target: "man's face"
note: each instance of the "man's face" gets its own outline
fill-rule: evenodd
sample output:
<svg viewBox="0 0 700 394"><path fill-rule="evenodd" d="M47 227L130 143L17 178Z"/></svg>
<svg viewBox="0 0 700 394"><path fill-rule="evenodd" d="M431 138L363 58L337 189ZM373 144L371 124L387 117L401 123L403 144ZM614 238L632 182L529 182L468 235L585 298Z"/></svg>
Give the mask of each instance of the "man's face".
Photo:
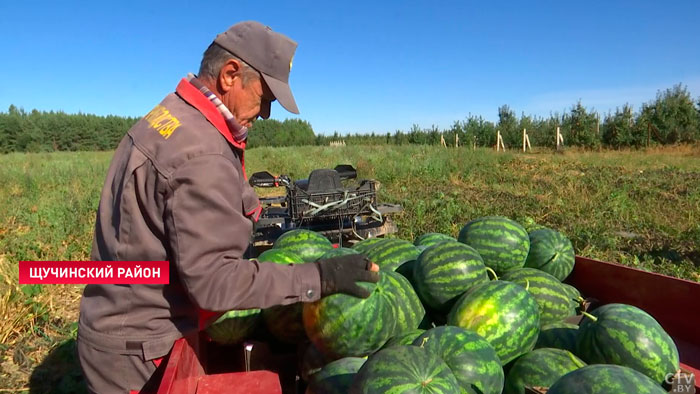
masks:
<svg viewBox="0 0 700 394"><path fill-rule="evenodd" d="M232 114L238 123L246 127L251 127L254 121L259 117L266 119L270 117L270 107L271 103L275 98L267 85L262 78L259 76L250 78L244 85L242 77L236 78L230 97L229 108L233 108Z"/></svg>

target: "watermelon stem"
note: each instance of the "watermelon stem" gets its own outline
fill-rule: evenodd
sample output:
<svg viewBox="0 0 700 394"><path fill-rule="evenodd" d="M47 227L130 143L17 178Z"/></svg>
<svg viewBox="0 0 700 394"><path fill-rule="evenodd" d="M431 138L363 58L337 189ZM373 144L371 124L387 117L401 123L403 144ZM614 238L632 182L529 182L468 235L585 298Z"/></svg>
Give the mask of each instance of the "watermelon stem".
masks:
<svg viewBox="0 0 700 394"><path fill-rule="evenodd" d="M587 365L587 364L583 362L571 352L567 351L568 355L572 362L580 368L581 368Z"/></svg>
<svg viewBox="0 0 700 394"><path fill-rule="evenodd" d="M595 322L599 319L597 317L590 314L584 311L582 311L581 314L586 317L587 317Z"/></svg>
<svg viewBox="0 0 700 394"><path fill-rule="evenodd" d="M427 342L429 339L429 337L426 337L422 339L420 347L423 348L424 348L424 346Z"/></svg>
<svg viewBox="0 0 700 394"><path fill-rule="evenodd" d="M493 277L492 280L499 280L498 276L494 270L489 267L486 267L487 272L492 274Z"/></svg>

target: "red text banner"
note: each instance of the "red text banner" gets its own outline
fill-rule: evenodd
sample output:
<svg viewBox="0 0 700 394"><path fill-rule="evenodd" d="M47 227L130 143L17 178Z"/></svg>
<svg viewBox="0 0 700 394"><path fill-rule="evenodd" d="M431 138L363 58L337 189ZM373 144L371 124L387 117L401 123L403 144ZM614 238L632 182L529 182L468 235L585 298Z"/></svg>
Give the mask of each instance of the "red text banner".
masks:
<svg viewBox="0 0 700 394"><path fill-rule="evenodd" d="M169 263L165 261L19 261L19 284L169 284Z"/></svg>

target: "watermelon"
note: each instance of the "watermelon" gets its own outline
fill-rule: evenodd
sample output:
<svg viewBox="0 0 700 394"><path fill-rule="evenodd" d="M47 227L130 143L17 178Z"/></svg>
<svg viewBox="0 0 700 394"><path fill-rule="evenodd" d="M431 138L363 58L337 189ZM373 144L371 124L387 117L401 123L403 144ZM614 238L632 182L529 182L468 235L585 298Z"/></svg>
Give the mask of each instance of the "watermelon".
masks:
<svg viewBox="0 0 700 394"><path fill-rule="evenodd" d="M589 365L571 372L558 379L548 390L547 394L644 394L666 394L667 392L657 383L643 374L633 369L616 365L598 364L596 365Z"/></svg>
<svg viewBox="0 0 700 394"><path fill-rule="evenodd" d="M524 266L538 269L548 273L555 277L560 281L564 280L573 270L575 261L575 253L571 242L566 236L555 230L547 228L543 228L529 232L530 245L530 249Z"/></svg>
<svg viewBox="0 0 700 394"><path fill-rule="evenodd" d="M296 303L289 305L279 305L262 310L262 316L268 330L275 338L283 342L292 344L305 340L306 336L303 325L302 318L303 303ZM289 264L304 263L303 259L297 254L287 249L277 249L273 248L261 253L258 257L258 261L265 262L271 262L279 264Z"/></svg>
<svg viewBox="0 0 700 394"><path fill-rule="evenodd" d="M386 272L383 276L392 285L388 288L392 290L386 292L386 297L394 297L391 301L395 307L395 314L393 317L396 323L393 336L417 329L423 324L426 318L426 311L414 289L406 278L395 272Z"/></svg>
<svg viewBox="0 0 700 394"><path fill-rule="evenodd" d="M370 356L363 366L359 370L351 387L349 393L353 394L396 393L417 393L452 394L460 392L459 385L455 377L445 362L439 357L422 348L414 346L396 346L384 349Z"/></svg>
<svg viewBox="0 0 700 394"><path fill-rule="evenodd" d="M473 220L464 225L458 236L458 240L474 248L481 256L486 266L490 267L499 275L510 269L522 267L525 263L530 247L530 242L528 234L522 226L513 220L500 216L489 216Z"/></svg>
<svg viewBox="0 0 700 394"><path fill-rule="evenodd" d="M579 329L576 346L577 354L585 361L590 364L615 364L632 368L646 375L658 383L662 383L668 374L674 374L679 368L679 354L676 346L672 339L654 318L639 308L630 305L620 304L607 304L596 309L591 313L595 320L585 319Z"/></svg>
<svg viewBox="0 0 700 394"><path fill-rule="evenodd" d="M472 287L481 283L487 283L489 279L486 268L479 253L470 246L454 241L445 241L433 245L429 247L419 255L418 259L414 265L413 280L419 295L425 304L433 309L447 313L456 299Z"/></svg>
<svg viewBox="0 0 700 394"><path fill-rule="evenodd" d="M304 341L306 337L302 316L303 312L303 303L300 302L289 305L279 305L264 309L262 312L263 319L270 334L280 341L289 344L295 344Z"/></svg>
<svg viewBox="0 0 700 394"><path fill-rule="evenodd" d="M532 349L536 342L540 327L538 306L535 299L521 286L511 282L496 280L475 286L457 300L447 317L448 324L461 327L475 332L483 337L494 347L503 365Z"/></svg>
<svg viewBox="0 0 700 394"><path fill-rule="evenodd" d="M324 253L319 259L324 259L348 255L360 254L361 253L353 249L344 247L340 247L338 248L334 248Z"/></svg>
<svg viewBox="0 0 700 394"><path fill-rule="evenodd" d="M384 238L378 238L368 238L360 241L354 244L351 248L357 251L362 254L365 254L373 247L378 243L386 239Z"/></svg>
<svg viewBox="0 0 700 394"><path fill-rule="evenodd" d="M400 265L395 271L405 277L411 284L414 288L416 287L415 282L413 276L414 265L417 263L415 259L406 262Z"/></svg>
<svg viewBox="0 0 700 394"><path fill-rule="evenodd" d="M235 344L240 342L247 338L255 331L260 319L260 309L251 309L247 310L232 310L225 313L221 316L206 329L208 335L214 341L223 344Z"/></svg>
<svg viewBox="0 0 700 394"><path fill-rule="evenodd" d="M427 330L421 329L414 329L395 336L390 339L383 347L384 348L395 346L406 345L412 345L413 341Z"/></svg>
<svg viewBox="0 0 700 394"><path fill-rule="evenodd" d="M350 387L358 370L362 367L366 360L363 358L347 357L329 363L322 368L317 372L310 376L309 383L307 387L306 394L346 394Z"/></svg>
<svg viewBox="0 0 700 394"><path fill-rule="evenodd" d="M542 348L554 348L566 350L575 353L576 351L576 338L579 326L577 325L564 322L556 322L542 326L537 341L535 345L535 349Z"/></svg>
<svg viewBox="0 0 700 394"><path fill-rule="evenodd" d="M535 218L527 217L523 219L521 225L525 228L528 233L538 229L545 228L547 228L546 227L539 224L533 219Z"/></svg>
<svg viewBox="0 0 700 394"><path fill-rule="evenodd" d="M301 376L304 381L309 382L311 378L311 376L321 370L323 366L334 360L328 358L315 346L311 342L306 347L301 358L301 367L300 365Z"/></svg>
<svg viewBox="0 0 700 394"><path fill-rule="evenodd" d="M440 242L449 240L456 241L454 237L441 233L431 232L430 233L426 233L418 237L414 241L414 245L417 247L425 246L426 247L433 245Z"/></svg>
<svg viewBox="0 0 700 394"><path fill-rule="evenodd" d="M566 283L560 283L566 293L568 298L571 302L572 306L577 308L581 306L583 299L581 293L575 287L570 285Z"/></svg>
<svg viewBox="0 0 700 394"><path fill-rule="evenodd" d="M380 272L380 279L378 283L358 282L358 285L371 291L371 295L365 299L343 294L334 294L312 303L304 303L303 320L306 333L312 342L326 356L334 359L353 356L358 357L365 356L379 349L391 337L396 334L397 317L397 307L394 303L396 299L401 299L402 288L396 287L394 278L388 272Z"/></svg>
<svg viewBox="0 0 700 394"><path fill-rule="evenodd" d="M558 279L545 272L532 268L516 268L508 271L500 277L500 279L518 284L527 289L537 302L540 313L540 323L542 325L559 321L576 314L575 308L573 307L571 299L568 293L561 284Z"/></svg>
<svg viewBox="0 0 700 394"><path fill-rule="evenodd" d="M503 394L525 394L525 387L550 387L557 379L570 372L585 366L584 362L570 352L565 350L549 348L540 348L527 353L517 359L508 374L505 383Z"/></svg>
<svg viewBox="0 0 700 394"><path fill-rule="evenodd" d="M393 271L405 262L416 259L420 253L418 249L410 242L404 240L393 238L385 239L373 245L366 253L367 258L378 265L382 270Z"/></svg>
<svg viewBox="0 0 700 394"><path fill-rule="evenodd" d="M305 263L301 256L294 252L290 250L286 249L276 249L272 248L265 251L258 256L256 260L260 262L271 262L281 264L288 264Z"/></svg>
<svg viewBox="0 0 700 394"><path fill-rule="evenodd" d="M301 229L287 231L274 242L273 249L285 249L293 252L299 255L304 261L309 262L314 261L333 248L331 242L321 234L309 230Z"/></svg>
<svg viewBox="0 0 700 394"><path fill-rule="evenodd" d="M453 326L441 326L430 329L414 340L413 345L422 347L443 359L455 376L462 389L462 393L477 394L500 394L504 385L504 373L498 356L492 346L484 339L474 332Z"/></svg>

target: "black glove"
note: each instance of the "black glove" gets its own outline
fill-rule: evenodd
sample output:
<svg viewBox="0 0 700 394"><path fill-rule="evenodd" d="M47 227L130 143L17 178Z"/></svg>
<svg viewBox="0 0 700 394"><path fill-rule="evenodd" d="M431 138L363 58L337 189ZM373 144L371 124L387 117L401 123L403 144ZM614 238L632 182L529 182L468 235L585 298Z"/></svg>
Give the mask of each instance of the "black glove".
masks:
<svg viewBox="0 0 700 394"><path fill-rule="evenodd" d="M368 270L372 267L371 261L361 254L355 255L348 255L319 260L316 263L320 273L321 285L321 296L323 297L337 293L343 293L358 297L365 298L369 297L370 292L356 283L358 281L377 283L379 279L379 273Z"/></svg>

